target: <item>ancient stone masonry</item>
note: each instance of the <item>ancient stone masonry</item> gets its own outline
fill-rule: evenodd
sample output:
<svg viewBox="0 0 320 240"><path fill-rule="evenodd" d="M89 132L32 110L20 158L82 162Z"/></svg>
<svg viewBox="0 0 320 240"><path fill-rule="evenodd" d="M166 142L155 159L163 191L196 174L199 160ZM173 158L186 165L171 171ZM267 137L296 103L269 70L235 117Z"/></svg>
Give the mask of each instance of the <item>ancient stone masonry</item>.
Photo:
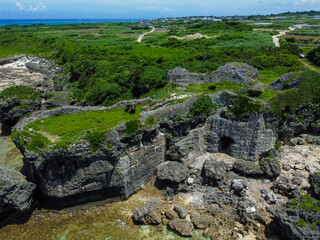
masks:
<svg viewBox="0 0 320 240"><path fill-rule="evenodd" d="M168 78L169 82L176 82L179 88L184 88L189 85L192 84L213 83L222 82L226 81L244 85L254 81L258 76L258 70L250 65L243 63L239 63L233 62L235 63L228 63L225 65L220 67L215 71L209 74L203 74L191 73L186 69L180 68L176 68L168 72Z"/></svg>

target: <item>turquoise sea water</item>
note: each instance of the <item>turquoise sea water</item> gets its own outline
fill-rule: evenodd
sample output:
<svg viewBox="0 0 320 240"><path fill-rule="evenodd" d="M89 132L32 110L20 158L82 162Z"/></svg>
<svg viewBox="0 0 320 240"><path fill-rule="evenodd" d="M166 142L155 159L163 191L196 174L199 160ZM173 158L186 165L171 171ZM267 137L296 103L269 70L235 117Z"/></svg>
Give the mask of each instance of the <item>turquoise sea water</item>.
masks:
<svg viewBox="0 0 320 240"><path fill-rule="evenodd" d="M93 23L114 22L137 22L143 19L0 19L0 27L4 26L13 25L22 25L43 24L49 25L68 24L74 24L89 23Z"/></svg>

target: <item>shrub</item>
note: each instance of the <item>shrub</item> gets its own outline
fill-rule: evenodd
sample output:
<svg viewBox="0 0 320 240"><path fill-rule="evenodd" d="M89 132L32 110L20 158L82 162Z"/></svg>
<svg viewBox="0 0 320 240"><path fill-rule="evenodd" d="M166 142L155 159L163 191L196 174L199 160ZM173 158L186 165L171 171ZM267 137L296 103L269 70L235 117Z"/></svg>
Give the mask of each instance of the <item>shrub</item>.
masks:
<svg viewBox="0 0 320 240"><path fill-rule="evenodd" d="M236 117L242 116L246 114L250 114L255 112L259 112L262 108L261 104L253 101L253 100L245 96L234 96L236 97L231 97L231 99L233 102L233 104L228 106L228 111L232 112Z"/></svg>
<svg viewBox="0 0 320 240"><path fill-rule="evenodd" d="M88 132L85 137L87 139L88 139L93 151L95 151L99 148L101 143L105 140L105 132L100 130L93 130L95 131Z"/></svg>
<svg viewBox="0 0 320 240"><path fill-rule="evenodd" d="M139 120L132 120L128 122L126 122L126 126L125 133L128 135L135 134L133 133L138 133L139 129L141 128L141 124Z"/></svg>
<svg viewBox="0 0 320 240"><path fill-rule="evenodd" d="M201 95L193 104L190 110L189 115L194 116L208 115L209 114L213 111L212 110L216 109L217 107L212 101L210 97L205 95Z"/></svg>
<svg viewBox="0 0 320 240"><path fill-rule="evenodd" d="M247 91L248 96L251 97L259 97L262 93L262 91L260 90L251 90L251 89Z"/></svg>
<svg viewBox="0 0 320 240"><path fill-rule="evenodd" d="M208 87L209 90L214 91L216 90L216 86L214 85L212 85Z"/></svg>
<svg viewBox="0 0 320 240"><path fill-rule="evenodd" d="M156 124L157 121L155 116L154 115L150 115L152 116L149 116L145 122L145 124L143 125L147 126L151 126L155 124Z"/></svg>
<svg viewBox="0 0 320 240"><path fill-rule="evenodd" d="M0 92L0 99L14 98L18 98L21 100L34 100L34 101L42 99L41 98L41 93L37 91L30 87L26 86L13 86L8 88L7 88Z"/></svg>

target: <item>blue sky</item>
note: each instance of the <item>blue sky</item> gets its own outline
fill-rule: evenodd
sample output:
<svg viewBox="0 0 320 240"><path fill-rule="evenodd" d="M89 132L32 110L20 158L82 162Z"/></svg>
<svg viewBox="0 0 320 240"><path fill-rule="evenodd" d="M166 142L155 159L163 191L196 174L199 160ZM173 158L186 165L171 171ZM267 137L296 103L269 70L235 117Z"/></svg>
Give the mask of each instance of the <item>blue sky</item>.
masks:
<svg viewBox="0 0 320 240"><path fill-rule="evenodd" d="M229 15L242 15L263 14L276 13L290 11L315 10L320 10L320 0L236 0L143 0L39 0L0 0L0 19L27 19L50 18L132 18L139 19L178 16L185 16L212 15L216 16Z"/></svg>

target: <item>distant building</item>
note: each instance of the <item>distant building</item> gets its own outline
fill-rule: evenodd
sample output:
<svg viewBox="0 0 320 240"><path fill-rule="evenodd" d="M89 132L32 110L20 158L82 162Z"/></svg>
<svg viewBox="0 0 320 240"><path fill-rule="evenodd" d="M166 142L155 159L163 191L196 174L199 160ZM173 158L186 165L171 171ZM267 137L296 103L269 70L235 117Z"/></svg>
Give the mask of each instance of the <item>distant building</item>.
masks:
<svg viewBox="0 0 320 240"><path fill-rule="evenodd" d="M320 16L314 16L313 19L320 19Z"/></svg>

